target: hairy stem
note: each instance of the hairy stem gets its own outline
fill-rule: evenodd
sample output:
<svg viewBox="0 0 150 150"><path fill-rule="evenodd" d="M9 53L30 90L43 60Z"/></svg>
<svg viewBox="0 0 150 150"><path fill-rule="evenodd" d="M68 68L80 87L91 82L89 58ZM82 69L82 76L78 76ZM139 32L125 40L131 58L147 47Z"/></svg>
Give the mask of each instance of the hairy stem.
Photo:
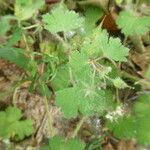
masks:
<svg viewBox="0 0 150 150"><path fill-rule="evenodd" d="M87 118L86 117L82 117L82 118L77 125L71 137L74 138L76 137L80 129Z"/></svg>
<svg viewBox="0 0 150 150"><path fill-rule="evenodd" d="M40 24L39 23L29 26L23 28L24 30L28 30L34 28L39 27Z"/></svg>

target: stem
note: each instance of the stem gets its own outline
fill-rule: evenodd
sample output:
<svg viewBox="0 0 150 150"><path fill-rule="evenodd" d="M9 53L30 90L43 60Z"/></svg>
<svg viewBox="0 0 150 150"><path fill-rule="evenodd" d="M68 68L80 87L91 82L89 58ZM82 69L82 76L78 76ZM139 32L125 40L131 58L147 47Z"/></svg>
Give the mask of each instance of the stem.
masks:
<svg viewBox="0 0 150 150"><path fill-rule="evenodd" d="M20 81L15 85L15 88L13 94L12 102L14 106L16 106L16 101L17 101L17 93L21 86L22 85L22 83L18 83L22 81L24 75L24 73L21 75ZM23 83L24 83L24 82Z"/></svg>
<svg viewBox="0 0 150 150"><path fill-rule="evenodd" d="M61 37L57 34L53 34L54 38L56 38L59 42L63 43L66 49L71 49L71 45L70 45Z"/></svg>
<svg viewBox="0 0 150 150"><path fill-rule="evenodd" d="M24 33L22 33L23 38L26 46L26 50L29 51L29 48L26 37Z"/></svg>
<svg viewBox="0 0 150 150"><path fill-rule="evenodd" d="M49 131L52 138L55 134L53 126L53 118L50 111L49 110L48 101L46 96L44 96L44 102L46 110L46 111L48 118L48 123Z"/></svg>
<svg viewBox="0 0 150 150"><path fill-rule="evenodd" d="M124 46L125 45L127 41L128 37L126 35L123 41Z"/></svg>
<svg viewBox="0 0 150 150"><path fill-rule="evenodd" d="M116 88L116 100L119 104L120 101L119 94L119 90L120 89Z"/></svg>
<svg viewBox="0 0 150 150"><path fill-rule="evenodd" d="M18 86L17 86L14 91L12 101L13 105L16 106L16 101L17 97L16 99L17 95L17 92L20 87Z"/></svg>
<svg viewBox="0 0 150 150"><path fill-rule="evenodd" d="M29 46L28 46L26 37L24 33L22 31L22 36L26 46L26 50L29 51ZM22 21L18 20L18 24L19 28L22 28L21 22Z"/></svg>
<svg viewBox="0 0 150 150"><path fill-rule="evenodd" d="M35 24L27 27L22 28L25 30L31 29L39 26L39 24Z"/></svg>
<svg viewBox="0 0 150 150"><path fill-rule="evenodd" d="M140 79L140 78L127 73L123 71L121 73L122 76L132 79L136 81L141 85L144 85L150 87L150 82L146 80L142 79Z"/></svg>
<svg viewBox="0 0 150 150"><path fill-rule="evenodd" d="M71 137L74 138L76 137L80 129L87 118L86 117L82 117L82 118L77 125Z"/></svg>
<svg viewBox="0 0 150 150"><path fill-rule="evenodd" d="M69 73L70 81L73 86L75 85L75 80L74 82L72 71L70 66L69 69Z"/></svg>

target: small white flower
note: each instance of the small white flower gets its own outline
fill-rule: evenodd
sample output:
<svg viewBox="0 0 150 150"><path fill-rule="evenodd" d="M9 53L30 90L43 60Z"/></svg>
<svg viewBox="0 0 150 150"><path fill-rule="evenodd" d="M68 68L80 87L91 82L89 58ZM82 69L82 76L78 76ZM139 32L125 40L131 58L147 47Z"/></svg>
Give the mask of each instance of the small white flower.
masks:
<svg viewBox="0 0 150 150"><path fill-rule="evenodd" d="M112 121L116 121L118 118L123 116L125 112L123 107L119 106L118 106L115 111L109 112L108 113L105 117L111 121L112 123Z"/></svg>

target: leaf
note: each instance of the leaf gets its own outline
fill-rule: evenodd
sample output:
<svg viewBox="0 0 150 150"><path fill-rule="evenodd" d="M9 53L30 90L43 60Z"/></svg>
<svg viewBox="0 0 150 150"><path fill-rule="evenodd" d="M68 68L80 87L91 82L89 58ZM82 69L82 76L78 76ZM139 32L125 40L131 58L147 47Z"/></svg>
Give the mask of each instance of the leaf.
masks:
<svg viewBox="0 0 150 150"><path fill-rule="evenodd" d="M105 29L104 31L103 29L100 41L101 43L101 48L105 56L109 58L114 60L115 61L120 61L122 62L127 61L126 57L127 57L129 53L129 49L123 46L119 38L108 37L108 34Z"/></svg>
<svg viewBox="0 0 150 150"><path fill-rule="evenodd" d="M10 47L14 45L19 41L20 41L20 40L22 37L21 30L20 29L16 29L10 38L7 43L7 47Z"/></svg>
<svg viewBox="0 0 150 150"><path fill-rule="evenodd" d="M92 69L90 65L88 57L84 53L76 51L73 51L70 57L69 64L71 71L72 76L75 78L74 83L74 87L70 88L65 88L67 89L57 91L56 94L56 105L60 107L66 118L74 118L78 116L78 112L86 116L92 116L98 114L102 114L106 110L108 105L107 106L105 91L99 89L99 85L95 84L92 83L94 79L96 83L100 83L100 78L99 80L95 74L96 73L92 73Z"/></svg>
<svg viewBox="0 0 150 150"><path fill-rule="evenodd" d="M129 49L123 46L119 38L115 38L109 37L107 32L106 30L102 30L97 28L97 29L94 30L91 36L86 38L82 45L81 50L85 52L89 57L97 57L104 56L109 58L115 61L120 61L122 62L127 61L126 57L127 57L129 53Z"/></svg>
<svg viewBox="0 0 150 150"><path fill-rule="evenodd" d="M93 7L91 6L87 8L85 14L85 22L84 25L86 34L87 33L92 32L92 31L96 26L97 21L102 17L103 13L102 9L101 9L98 7Z"/></svg>
<svg viewBox="0 0 150 150"><path fill-rule="evenodd" d="M31 64L29 63L31 62L30 58L27 57L25 53L25 50L17 48L9 47L2 47L4 48L0 48L0 57L9 61L13 63L14 63L20 67L21 67L26 70L27 68L27 70L29 69Z"/></svg>
<svg viewBox="0 0 150 150"><path fill-rule="evenodd" d="M76 138L72 139L70 139L66 141L64 137L58 136L54 136L56 137L51 138L49 142L49 145L45 148L41 150L49 150L47 149L51 150L84 150L85 144L83 142Z"/></svg>
<svg viewBox="0 0 150 150"><path fill-rule="evenodd" d="M144 145L149 145L150 143L150 128L149 123L150 125L150 120L148 116L149 116L150 112L150 94L144 94L139 97L137 102L134 107L134 111L136 119L136 122L138 125L136 129L137 130L137 134L136 139L137 137L138 142Z"/></svg>
<svg viewBox="0 0 150 150"><path fill-rule="evenodd" d="M1 28L0 32L0 36L5 36L8 31L10 30L11 26L9 22L10 22L12 16L6 15L8 16L3 16L0 20L0 30Z"/></svg>
<svg viewBox="0 0 150 150"><path fill-rule="evenodd" d="M30 136L33 132L33 121L31 120L26 120L22 121L18 121L16 125L16 126L13 127L17 129L16 130L15 133L16 131L15 139L18 141L24 139L26 137Z"/></svg>
<svg viewBox="0 0 150 150"><path fill-rule="evenodd" d="M72 139L71 139L67 142L66 149L67 150L84 150L85 144L78 139L76 138Z"/></svg>
<svg viewBox="0 0 150 150"><path fill-rule="evenodd" d="M18 141L18 140L22 140L23 139L27 136L31 135L33 131L33 122L30 120L21 120L20 122L20 120L22 116L20 109L19 109L16 107L9 107L4 111L0 111L0 137L5 139L6 138L13 138Z"/></svg>
<svg viewBox="0 0 150 150"><path fill-rule="evenodd" d="M130 139L134 138L137 139L138 143L145 145L149 145L150 143L150 128L149 123L150 125L150 120L148 116L149 116L150 112L150 94L144 94L139 97L137 103L134 105L132 114L130 116L126 116L122 117L115 121L111 122L107 122L107 126L112 132L113 130L114 135L119 138L122 139L122 138L126 139Z"/></svg>
<svg viewBox="0 0 150 150"><path fill-rule="evenodd" d="M62 32L60 31L66 32L71 30L76 29L82 26L83 24L83 20L84 22L83 18L79 17L79 15L74 11L70 11L66 9L62 6L57 6L59 7L54 8L51 13L46 13L48 14L43 15L43 20L45 24L44 28L53 33Z"/></svg>
<svg viewBox="0 0 150 150"><path fill-rule="evenodd" d="M81 94L79 104L79 110L84 116L88 116L101 115L103 114L107 107L105 93L103 90L95 90L89 87L90 88L86 88L82 90L81 89ZM90 87L90 84L89 85Z"/></svg>
<svg viewBox="0 0 150 150"><path fill-rule="evenodd" d="M78 93L77 88L73 87L74 88L69 88L56 92L56 105L60 107L62 112L63 112L65 117L68 118L73 118L77 117L78 113Z"/></svg>
<svg viewBox="0 0 150 150"><path fill-rule="evenodd" d="M56 91L59 90L61 90L68 87L69 83L69 70L68 65L62 65L64 66L60 66L57 70L56 76L54 78L51 82L52 85Z"/></svg>
<svg viewBox="0 0 150 150"><path fill-rule="evenodd" d="M148 68L148 69L145 74L145 75L149 80L150 78L150 64Z"/></svg>
<svg viewBox="0 0 150 150"><path fill-rule="evenodd" d="M18 120L22 117L21 110L16 108L17 107L9 107L6 109L6 113L5 111L7 118L8 122L11 123L17 120Z"/></svg>
<svg viewBox="0 0 150 150"><path fill-rule="evenodd" d="M148 32L149 31L150 23L150 17L140 17L134 14L133 12L129 11L122 11L119 16L117 20L117 24L119 27L120 28L121 28L123 33L127 36L134 36L134 34L138 35L142 35Z"/></svg>
<svg viewBox="0 0 150 150"><path fill-rule="evenodd" d="M129 86L119 77L117 77L117 78L113 80L113 82L114 86L118 88L119 89L123 89Z"/></svg>
<svg viewBox="0 0 150 150"><path fill-rule="evenodd" d="M99 57L103 55L103 52L101 48L101 42L100 44L101 38L101 34L102 30L100 29L96 29L98 28L94 29L92 33L85 37L85 38L82 45L81 46L81 51L85 53L86 53L89 58L94 57Z"/></svg>
<svg viewBox="0 0 150 150"><path fill-rule="evenodd" d="M15 15L20 21L29 19L30 18L44 5L44 1L42 0L16 0L15 3Z"/></svg>
<svg viewBox="0 0 150 150"><path fill-rule="evenodd" d="M117 120L112 122L111 121L107 122L107 126L112 132L113 130L113 134L118 138L123 139L131 139L135 137L136 137L136 130L135 130L137 123L136 125L134 118L132 116L128 116L126 117L121 117Z"/></svg>
<svg viewBox="0 0 150 150"><path fill-rule="evenodd" d="M81 82L89 81L89 78L91 78L91 71L92 73L91 67L90 67L88 58L85 54L81 52L81 53L77 51L74 51L71 55L70 57L69 64L71 68L72 73L75 77L76 81L83 81Z"/></svg>
<svg viewBox="0 0 150 150"><path fill-rule="evenodd" d="M143 117L149 114L150 110L149 111L150 103L150 94L144 94L139 97L137 102L134 107L134 111L139 118L140 116Z"/></svg>
<svg viewBox="0 0 150 150"><path fill-rule="evenodd" d="M78 112L82 113L85 116L92 116L98 114L102 114L106 109L107 105L106 101L105 92L102 90L94 90L89 83L84 88L84 85L79 85L75 87L69 88L56 92L56 105L60 107L62 112L64 113L65 118L74 118L78 116Z"/></svg>

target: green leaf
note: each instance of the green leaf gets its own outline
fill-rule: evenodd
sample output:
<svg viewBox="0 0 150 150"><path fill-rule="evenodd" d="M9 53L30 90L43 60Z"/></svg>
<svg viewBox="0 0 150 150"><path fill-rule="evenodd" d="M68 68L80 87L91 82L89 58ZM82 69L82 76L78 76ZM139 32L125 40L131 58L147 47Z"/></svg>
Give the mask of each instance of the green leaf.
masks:
<svg viewBox="0 0 150 150"><path fill-rule="evenodd" d="M134 107L134 111L139 118L140 116L143 117L149 114L150 110L149 111L150 105L150 94L145 94L143 95L142 95L139 97L137 102Z"/></svg>
<svg viewBox="0 0 150 150"><path fill-rule="evenodd" d="M135 138L138 142L139 143L145 145L149 145L150 143L150 128L149 123L150 125L150 120L148 116L149 116L150 112L150 94L144 94L139 97L135 105L134 105L132 114L129 116L120 117L120 118L112 122L110 121L107 122L107 127L112 131L115 136L121 139L130 139Z"/></svg>
<svg viewBox="0 0 150 150"><path fill-rule="evenodd" d="M21 67L26 70L27 68L28 70L31 64L31 62L30 58L27 57L25 53L25 50L17 48L9 47L2 47L4 48L0 48L0 57L14 63L20 67Z"/></svg>
<svg viewBox="0 0 150 150"><path fill-rule="evenodd" d="M42 96L46 96L49 100L51 97L52 93L46 83L41 82L40 84L39 82L39 90L42 95Z"/></svg>
<svg viewBox="0 0 150 150"><path fill-rule="evenodd" d="M89 81L89 80L91 77L91 71L92 73L91 67L90 67L88 58L85 54L81 52L81 53L77 51L74 51L71 55L70 57L69 64L71 68L72 74L76 77L74 78L78 81L86 82L84 81Z"/></svg>
<svg viewBox="0 0 150 150"><path fill-rule="evenodd" d="M85 52L89 57L97 57L104 56L109 58L115 61L120 61L122 62L127 61L126 57L127 57L129 53L129 49L123 46L119 38L115 38L109 37L109 36L106 30L102 30L97 28L93 31L92 35L86 38L85 39L81 48L81 50Z"/></svg>
<svg viewBox="0 0 150 150"><path fill-rule="evenodd" d="M60 136L56 136L51 139L50 140L49 145L50 149L57 150L61 150L62 149L63 150L65 146L64 138Z"/></svg>
<svg viewBox="0 0 150 150"><path fill-rule="evenodd" d="M146 145L149 145L150 143L150 128L149 123L150 125L150 120L148 116L149 116L150 112L150 94L144 94L139 97L137 102L134 107L134 111L136 119L136 122L138 125L136 129L137 131L137 135L136 137L139 143Z"/></svg>
<svg viewBox="0 0 150 150"><path fill-rule="evenodd" d="M83 18L79 17L79 14L75 13L75 11L69 11L67 8L66 10L63 6L59 6L55 8L54 8L51 13L46 13L48 14L43 15L43 20L45 24L44 28L53 33L61 32L62 31L66 32L71 30L76 29L82 26L83 24L83 20L84 22Z"/></svg>
<svg viewBox="0 0 150 150"><path fill-rule="evenodd" d="M127 36L134 36L134 34L138 35L142 35L148 32L149 31L150 23L150 17L141 17L134 14L133 12L129 11L122 11L119 16L117 20L117 24L119 27L120 28L121 28L123 33Z"/></svg>
<svg viewBox="0 0 150 150"><path fill-rule="evenodd" d="M114 86L118 88L119 89L123 89L129 86L119 77L117 77L117 78L113 80L113 82Z"/></svg>
<svg viewBox="0 0 150 150"><path fill-rule="evenodd" d="M65 117L68 118L73 118L77 117L78 113L78 93L77 88L73 87L74 88L69 88L56 92L56 105L60 107L61 107L61 111L63 112Z"/></svg>
<svg viewBox="0 0 150 150"><path fill-rule="evenodd" d="M56 92L56 105L60 107L62 112L64 113L65 118L74 118L78 116L78 112L82 113L85 116L92 116L97 114L99 115L103 113L107 108L107 104L105 92L102 90L95 90L94 87L91 87L91 84L84 85L84 82L82 86L81 84L75 87L69 88Z"/></svg>
<svg viewBox="0 0 150 150"><path fill-rule="evenodd" d="M120 61L122 62L127 61L126 57L127 57L129 53L129 49L123 46L120 39L119 38L115 38L111 37L109 38L108 34L105 29L104 31L103 29L100 41L101 43L101 48L104 54L104 56L108 57L109 58L114 60L115 61Z"/></svg>
<svg viewBox="0 0 150 150"><path fill-rule="evenodd" d="M15 137L16 140L20 140L25 138L23 137L27 137L30 136L33 132L33 121L31 120L25 120L20 122L19 120L16 128L16 133L17 133Z"/></svg>
<svg viewBox="0 0 150 150"><path fill-rule="evenodd" d="M76 138L72 139L71 139L67 142L66 149L67 150L84 150L85 144L78 139Z"/></svg>
<svg viewBox="0 0 150 150"><path fill-rule="evenodd" d="M148 68L148 69L145 74L145 75L149 80L150 78L150 64Z"/></svg>
<svg viewBox="0 0 150 150"><path fill-rule="evenodd" d="M95 90L92 88L90 88L90 83L87 88L84 89L83 86L81 91L77 91L81 93L80 97L79 98L80 102L79 100L79 111L85 116L91 116L98 115L102 115L106 109L107 106L106 101L105 92L102 90Z"/></svg>
<svg viewBox="0 0 150 150"><path fill-rule="evenodd" d="M102 9L98 8L100 7L95 7L89 6L91 7L87 7L85 14L85 21L84 25L85 29L85 32L88 33L92 32L92 31L96 26L97 21L102 17L103 13Z"/></svg>
<svg viewBox="0 0 150 150"><path fill-rule="evenodd" d="M20 29L16 29L10 38L7 43L7 47L10 47L14 45L19 41L20 41L21 37L22 39L22 34Z"/></svg>
<svg viewBox="0 0 150 150"><path fill-rule="evenodd" d="M93 32L87 36L85 38L82 45L81 46L81 51L85 53L86 53L89 58L94 57L99 57L103 55L103 52L101 48L101 42L100 44L101 39L102 31L101 29L96 29L94 30L93 31Z"/></svg>
<svg viewBox="0 0 150 150"><path fill-rule="evenodd" d="M45 148L42 150L47 150L45 149L50 150L84 150L85 144L81 141L79 139L73 138L75 139L70 139L66 141L64 137L58 136L54 136L56 137L51 138L49 142L49 145Z"/></svg>
<svg viewBox="0 0 150 150"><path fill-rule="evenodd" d="M9 107L6 109L6 113L5 111L7 118L8 122L11 123L17 120L18 120L22 117L21 110L16 108L17 107Z"/></svg>
<svg viewBox="0 0 150 150"><path fill-rule="evenodd" d="M136 127L137 123L136 125L134 118L132 116L129 116L125 117L121 117L118 119L112 122L111 121L107 122L107 126L112 132L113 130L113 134L118 138L123 139L131 139L135 137L136 133Z"/></svg>
<svg viewBox="0 0 150 150"><path fill-rule="evenodd" d="M13 138L18 141L18 140L22 140L23 139L27 136L31 135L33 131L33 122L30 120L21 120L20 122L20 120L22 116L20 109L19 109L16 107L9 107L5 110L7 111L0 111L0 137L5 139L6 138Z"/></svg>
<svg viewBox="0 0 150 150"><path fill-rule="evenodd" d="M9 22L10 22L11 17L9 16L5 16L1 18L0 21L0 30L1 28L0 32L0 36L5 36L6 33L10 30L11 26Z"/></svg>
<svg viewBox="0 0 150 150"><path fill-rule="evenodd" d="M26 20L30 18L44 5L44 1L42 0L16 0L15 3L15 15L18 19L22 21L22 20Z"/></svg>
<svg viewBox="0 0 150 150"><path fill-rule="evenodd" d="M69 83L69 70L68 65L62 65L64 66L60 66L57 70L56 76L54 78L51 82L51 83L55 90L61 90L68 87Z"/></svg>

